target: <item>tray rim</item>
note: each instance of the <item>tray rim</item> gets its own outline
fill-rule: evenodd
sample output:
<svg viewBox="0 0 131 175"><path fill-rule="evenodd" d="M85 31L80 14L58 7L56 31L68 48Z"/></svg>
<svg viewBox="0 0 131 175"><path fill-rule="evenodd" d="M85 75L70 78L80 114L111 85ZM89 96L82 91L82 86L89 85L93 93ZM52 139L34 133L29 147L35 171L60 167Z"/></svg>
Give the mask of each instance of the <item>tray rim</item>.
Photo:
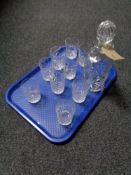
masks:
<svg viewBox="0 0 131 175"><path fill-rule="evenodd" d="M99 102L103 96L104 96L105 92L101 92L101 95L97 101L91 105L91 107L89 111L87 110L85 110L83 114L85 117L81 119L79 126L74 124L73 128L73 132L68 132L72 130L68 130L67 133L61 137L58 138L56 137L51 136L45 128L44 129L39 125L38 125L36 121L31 118L24 110L19 108L19 106L12 101L10 99L10 94L16 89L15 85L16 87L21 82L27 77L31 77L31 75L35 73L36 75L36 72L40 71L39 66L37 65L29 71L21 78L16 81L10 85L6 91L4 96L7 103L12 108L21 116L28 122L37 130L48 140L52 142L57 144L65 142L71 138L76 132L78 129L82 124L89 116L89 115ZM107 86L105 90L105 91L109 89L114 81L117 79L117 72L115 67L113 65L114 76ZM86 116L86 114L88 111L89 113Z"/></svg>

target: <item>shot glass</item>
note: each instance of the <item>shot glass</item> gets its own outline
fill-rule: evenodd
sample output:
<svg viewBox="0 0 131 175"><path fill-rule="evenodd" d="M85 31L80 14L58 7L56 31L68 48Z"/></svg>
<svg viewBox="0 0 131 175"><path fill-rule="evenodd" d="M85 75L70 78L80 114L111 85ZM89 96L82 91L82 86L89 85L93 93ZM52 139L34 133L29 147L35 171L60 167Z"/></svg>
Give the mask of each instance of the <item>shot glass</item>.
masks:
<svg viewBox="0 0 131 175"><path fill-rule="evenodd" d="M62 99L64 100L60 100L56 105L56 111L57 117L59 124L66 126L71 124L75 113L76 108L75 110L75 104L72 100Z"/></svg>
<svg viewBox="0 0 131 175"><path fill-rule="evenodd" d="M73 100L77 103L83 103L85 100L88 92L90 88L90 82L83 78L79 78L75 77L77 78L73 80L72 85L72 96Z"/></svg>
<svg viewBox="0 0 131 175"><path fill-rule="evenodd" d="M52 92L56 94L60 94L64 92L65 84L65 79L64 74L62 70L55 70L51 79L50 78L50 83L52 91Z"/></svg>
<svg viewBox="0 0 131 175"><path fill-rule="evenodd" d="M51 58L44 58L39 61L39 65L43 79L46 81L50 81L51 78L53 74L53 71L52 62Z"/></svg>
<svg viewBox="0 0 131 175"><path fill-rule="evenodd" d="M112 67L112 63L109 60L103 59L102 60L98 62L93 64L92 69L92 82L90 87L90 91L95 92L103 91L105 87L105 83L109 75L110 71Z"/></svg>
<svg viewBox="0 0 131 175"><path fill-rule="evenodd" d="M59 52L59 49L61 49L57 46L55 46L51 48L50 51L50 56L51 54L53 68L56 70L62 70L64 68L65 64L65 52Z"/></svg>
<svg viewBox="0 0 131 175"><path fill-rule="evenodd" d="M77 65L76 61L72 60L67 60L65 64L64 70L64 74L66 79L71 80L75 78L77 70Z"/></svg>
<svg viewBox="0 0 131 175"><path fill-rule="evenodd" d="M41 97L40 88L39 90L39 85L34 78L30 78L25 80L23 82L22 80L21 86L22 87L20 87L23 94L26 100L31 103L38 103L40 101Z"/></svg>
<svg viewBox="0 0 131 175"><path fill-rule="evenodd" d="M67 58L68 58L72 60L76 58L77 58L78 51L79 45L79 40L75 38L67 38L65 41L66 50L66 54Z"/></svg>

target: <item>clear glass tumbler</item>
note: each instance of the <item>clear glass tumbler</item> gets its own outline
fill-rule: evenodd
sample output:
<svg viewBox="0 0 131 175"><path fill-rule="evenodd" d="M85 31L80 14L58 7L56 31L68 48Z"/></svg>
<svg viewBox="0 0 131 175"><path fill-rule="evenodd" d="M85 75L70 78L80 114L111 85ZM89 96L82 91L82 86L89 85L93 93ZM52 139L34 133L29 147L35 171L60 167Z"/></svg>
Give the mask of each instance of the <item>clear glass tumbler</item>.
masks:
<svg viewBox="0 0 131 175"><path fill-rule="evenodd" d="M92 63L96 63L100 61L101 60L100 55L101 46L97 43L94 43L93 46L90 47L89 52L89 59L91 62Z"/></svg>
<svg viewBox="0 0 131 175"><path fill-rule="evenodd" d="M41 97L40 88L39 90L39 85L40 84L36 83L36 79L32 78L28 78L30 79L23 80L21 84L21 89L23 94L28 102L32 103L36 103L40 101Z"/></svg>
<svg viewBox="0 0 131 175"><path fill-rule="evenodd" d="M64 74L66 79L71 80L75 78L77 70L77 62L73 60L67 60L65 64L64 70Z"/></svg>
<svg viewBox="0 0 131 175"><path fill-rule="evenodd" d="M80 66L84 68L89 66L90 64L90 62L89 57L87 52L80 49L79 48L77 60Z"/></svg>
<svg viewBox="0 0 131 175"><path fill-rule="evenodd" d="M87 79L81 78L79 78L75 77L77 78L73 80L72 85L72 96L73 100L77 103L81 103L85 101L87 94L90 88L90 81L85 80Z"/></svg>
<svg viewBox="0 0 131 175"><path fill-rule="evenodd" d="M63 53L59 52L59 49L61 49L57 46L55 46L51 48L50 51L50 56L51 54L53 68L56 70L62 70L64 68L65 64L65 52L61 52Z"/></svg>
<svg viewBox="0 0 131 175"><path fill-rule="evenodd" d="M51 88L53 93L58 94L60 94L64 92L65 84L65 79L64 74L62 70L55 70L53 75L51 79L50 78L50 82Z"/></svg>
<svg viewBox="0 0 131 175"><path fill-rule="evenodd" d="M67 126L67 125L71 124L75 113L76 108L75 110L75 104L72 100L62 99L64 100L60 100L56 105L56 111L57 117L59 124Z"/></svg>
<svg viewBox="0 0 131 175"><path fill-rule="evenodd" d="M109 73L112 67L112 63L109 60L103 59L102 60L98 62L93 64L92 69L92 82L90 87L90 91L95 92L103 91L105 87L105 82L107 79L109 75Z"/></svg>
<svg viewBox="0 0 131 175"><path fill-rule="evenodd" d="M76 58L77 58L78 51L79 45L79 40L75 38L67 38L65 41L66 50L66 54L67 58L68 58L72 60Z"/></svg>
<svg viewBox="0 0 131 175"><path fill-rule="evenodd" d="M51 58L44 58L39 61L39 65L43 79L46 81L50 81L51 76L52 78L53 72L52 62Z"/></svg>
<svg viewBox="0 0 131 175"><path fill-rule="evenodd" d="M112 42L113 42L116 32L116 25L111 21L108 20L101 22L99 26L98 25L97 34L97 38L98 42L102 45L109 45L109 44L113 46Z"/></svg>

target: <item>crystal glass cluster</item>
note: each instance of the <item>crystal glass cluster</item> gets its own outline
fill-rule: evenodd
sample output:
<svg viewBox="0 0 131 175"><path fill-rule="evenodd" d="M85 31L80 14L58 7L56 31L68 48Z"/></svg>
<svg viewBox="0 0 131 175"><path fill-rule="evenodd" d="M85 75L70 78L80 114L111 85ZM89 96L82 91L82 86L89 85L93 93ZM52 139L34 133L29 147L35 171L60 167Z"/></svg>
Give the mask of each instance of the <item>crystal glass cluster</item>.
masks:
<svg viewBox="0 0 131 175"><path fill-rule="evenodd" d="M107 59L101 57L100 53L101 47L105 46L109 44L113 46L113 42L115 35L116 27L114 23L108 20L107 20L100 23L97 30L97 37L96 35L97 41L89 50L90 51L83 50L80 46L79 40L75 38L69 38L65 40L65 46L61 47L55 46L50 49L50 56L46 58L42 58L39 62L39 66L43 80L50 84L52 92L57 95L61 94L65 91L66 81L69 81L71 84L71 90L72 94L71 98L67 100L62 98L57 102L56 107L56 113L58 121L61 125L70 125L75 115L75 103L81 103L85 102L86 98L87 98L90 91L95 93L104 90L105 84L107 80L112 67L112 63ZM41 97L40 89L38 84L35 80L31 79L27 81L22 82L21 87L23 93L27 101L31 103L36 103L40 101Z"/></svg>

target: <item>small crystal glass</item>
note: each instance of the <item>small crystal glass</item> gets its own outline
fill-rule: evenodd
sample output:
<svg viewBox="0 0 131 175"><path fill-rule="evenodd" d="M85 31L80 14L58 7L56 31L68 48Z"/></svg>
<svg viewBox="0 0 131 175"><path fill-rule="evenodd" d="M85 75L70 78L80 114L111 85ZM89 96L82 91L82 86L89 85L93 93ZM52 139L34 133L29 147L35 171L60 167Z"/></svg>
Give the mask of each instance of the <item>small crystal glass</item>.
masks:
<svg viewBox="0 0 131 175"><path fill-rule="evenodd" d="M90 82L83 78L75 77L77 78L73 80L72 85L72 96L73 100L77 103L83 103L85 100L88 92L90 88Z"/></svg>
<svg viewBox="0 0 131 175"><path fill-rule="evenodd" d="M73 60L70 60L68 59L65 64L64 70L64 74L66 79L71 80L75 78L77 69L77 62Z"/></svg>
<svg viewBox="0 0 131 175"><path fill-rule="evenodd" d="M22 81L21 86L22 87L20 87L23 94L26 100L31 103L38 103L40 101L41 97L40 88L39 90L39 85L36 81L36 79L32 78L28 78L30 79L24 79L26 80Z"/></svg>
<svg viewBox="0 0 131 175"><path fill-rule="evenodd" d="M105 87L105 83L109 75L110 71L112 67L112 63L109 60L103 59L102 60L98 62L93 64L92 69L92 82L90 87L90 91L95 92L103 91Z"/></svg>
<svg viewBox="0 0 131 175"><path fill-rule="evenodd" d="M50 81L50 77L51 78L53 74L53 70L51 58L44 58L39 61L39 65L43 79L46 81Z"/></svg>
<svg viewBox="0 0 131 175"><path fill-rule="evenodd" d="M83 68L88 66L89 62L89 60L87 52L80 49L79 48L77 60L80 66L83 67Z"/></svg>
<svg viewBox="0 0 131 175"><path fill-rule="evenodd" d="M63 100L59 100L59 101L56 105L56 111L57 117L59 124L66 126L71 124L75 113L76 108L75 110L75 104L72 100L66 99L61 99Z"/></svg>
<svg viewBox="0 0 131 175"><path fill-rule="evenodd" d="M68 58L72 60L76 58L77 58L78 51L79 45L79 40L75 38L67 38L65 41L66 50L66 54L67 58Z"/></svg>
<svg viewBox="0 0 131 175"><path fill-rule="evenodd" d="M65 84L65 79L64 74L62 70L55 70L52 77L51 76L50 82L51 88L53 93L58 94L60 94L64 92Z"/></svg>
<svg viewBox="0 0 131 175"><path fill-rule="evenodd" d="M55 46L51 48L50 51L50 56L51 54L53 68L56 70L62 70L64 68L65 64L65 52L61 52L63 53L59 52L59 49L61 49L57 46Z"/></svg>
<svg viewBox="0 0 131 175"><path fill-rule="evenodd" d="M96 63L100 61L101 59L100 54L101 46L97 43L96 42L92 44L94 45L90 47L89 52L89 59L91 63Z"/></svg>
<svg viewBox="0 0 131 175"><path fill-rule="evenodd" d="M101 22L99 26L98 25L97 34L97 38L98 42L102 45L111 45L113 48L113 41L115 36L116 30L116 25L111 21L107 20L102 22Z"/></svg>
<svg viewBox="0 0 131 175"><path fill-rule="evenodd" d="M93 80L93 71L92 64L89 65L91 66L85 67L83 68L82 77L83 78L88 82L91 84ZM90 85L89 84L89 86L90 86Z"/></svg>

